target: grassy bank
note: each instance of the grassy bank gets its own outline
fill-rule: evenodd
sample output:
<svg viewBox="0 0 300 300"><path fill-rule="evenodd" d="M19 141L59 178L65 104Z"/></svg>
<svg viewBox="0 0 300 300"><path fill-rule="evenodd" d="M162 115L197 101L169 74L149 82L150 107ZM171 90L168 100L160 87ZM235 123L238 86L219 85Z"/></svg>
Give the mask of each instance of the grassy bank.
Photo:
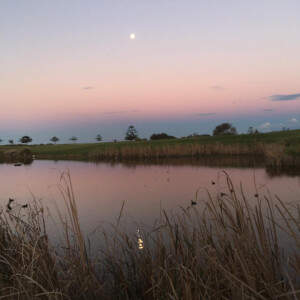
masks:
<svg viewBox="0 0 300 300"><path fill-rule="evenodd" d="M167 140L149 141L118 142L104 143L78 144L40 145L36 145L28 146L37 158L54 158L58 159L71 158L77 158L88 159L96 161L107 160L123 160L138 159L138 160L151 159L189 157L218 156L216 155L238 156L236 155L253 157L258 156L265 158L266 164L270 166L296 165L300 164L300 130L293 130L289 131L285 131L260 134L212 137L208 136ZM21 148L24 146L1 146L0 148L4 150Z"/></svg>
<svg viewBox="0 0 300 300"><path fill-rule="evenodd" d="M2 212L0 218L0 295L6 299L238 299L296 299L300 294L299 276L300 272L300 209L299 204L284 204L280 199L276 199L276 206L270 197L258 195L255 207L250 205L245 195L237 195L228 177L228 191L213 198L209 194L206 200L198 198L197 205L184 209L177 215L168 215L162 210L161 217L151 232L145 232L141 229L138 233L130 235L121 229L121 213L116 225L112 231L103 231L99 238L105 242L105 246L99 250L98 255L91 257L89 253L89 244L81 230L71 184L68 176L63 176L64 184L60 187L66 203L68 215L58 212L64 239L59 248L53 248L47 234L45 209L37 200L30 207ZM291 253L284 253L279 236L284 233L289 236L295 247Z"/></svg>

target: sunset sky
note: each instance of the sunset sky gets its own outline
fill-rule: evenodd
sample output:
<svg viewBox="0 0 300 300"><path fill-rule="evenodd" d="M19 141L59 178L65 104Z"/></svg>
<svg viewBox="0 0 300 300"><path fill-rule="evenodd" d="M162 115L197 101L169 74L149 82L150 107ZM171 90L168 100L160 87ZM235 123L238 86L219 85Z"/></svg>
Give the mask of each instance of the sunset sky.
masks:
<svg viewBox="0 0 300 300"><path fill-rule="evenodd" d="M23 135L30 135L35 143L46 143L56 134L64 144L72 136L78 136L78 142L94 142L96 134L101 134L104 141L123 140L128 125L134 125L142 138L148 138L153 133L165 132L180 137L196 132L200 134L209 133L220 123L231 122L242 134L251 126L263 132L279 130L283 127L293 129L300 128L300 0L186 0L109 0L0 0L0 137L5 145L8 139L18 140ZM135 39L130 38L131 33L135 34Z"/></svg>

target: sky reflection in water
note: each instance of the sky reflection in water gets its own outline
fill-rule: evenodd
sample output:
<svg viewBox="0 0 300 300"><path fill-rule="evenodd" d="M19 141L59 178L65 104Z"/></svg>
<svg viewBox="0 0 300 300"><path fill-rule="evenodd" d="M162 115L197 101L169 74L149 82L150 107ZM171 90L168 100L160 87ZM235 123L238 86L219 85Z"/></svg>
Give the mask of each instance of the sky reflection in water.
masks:
<svg viewBox="0 0 300 300"><path fill-rule="evenodd" d="M159 219L161 207L170 213L177 213L180 205L185 208L190 205L192 199L199 203L207 198L207 192L214 196L222 192L227 192L226 177L222 168L218 167L183 165L142 165L131 167L120 164L113 165L106 163L99 164L74 161L43 161L35 161L29 166L15 167L10 164L0 164L0 176L1 204L4 208L9 198L14 198L17 203L24 204L33 200L33 196L37 199L43 199L44 206L53 207L51 201L55 200L60 209L64 209L64 203L57 186L60 178L60 173L69 170L71 175L81 223L84 232L88 234L108 223L116 224L123 202L125 202L122 221L122 229L127 229L136 234L139 249L143 249L143 242L140 229L136 230L138 224L150 228L154 225L155 220ZM254 195L256 191L261 195L268 193L279 196L284 202L300 201L300 177L293 177L283 176L273 177L268 175L264 168L233 168L227 167L226 171L234 183L236 191L240 192L240 182L247 198L250 203L256 200ZM212 185L213 180L216 184Z"/></svg>

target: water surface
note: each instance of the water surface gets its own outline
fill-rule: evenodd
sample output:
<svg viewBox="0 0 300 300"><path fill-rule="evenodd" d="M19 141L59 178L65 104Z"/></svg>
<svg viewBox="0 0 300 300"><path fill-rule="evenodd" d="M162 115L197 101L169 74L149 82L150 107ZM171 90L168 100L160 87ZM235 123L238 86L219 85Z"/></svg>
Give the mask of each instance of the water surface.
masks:
<svg viewBox="0 0 300 300"><path fill-rule="evenodd" d="M226 176L222 167L203 166L190 164L176 165L165 164L161 165L147 165L98 163L71 161L36 160L32 164L16 167L12 164L0 164L0 203L4 209L9 198L14 198L16 203L24 204L32 201L33 196L37 199L42 199L45 206L53 207L51 201L55 201L61 209L64 209L64 203L57 186L60 182L61 172L70 171L81 223L85 232L89 234L96 228L105 223L116 223L123 201L125 205L123 214L128 228L132 228L132 224L140 223L150 227L160 216L161 208L173 213L177 213L180 205L185 208L190 206L191 198L199 203L207 198L208 191L213 197L221 192L227 192ZM300 202L300 176L270 176L263 167L254 168L242 167L226 167L225 170L233 182L238 193L241 191L241 186L249 202L256 203L255 192L262 196L266 194L274 197L276 195L286 202Z"/></svg>

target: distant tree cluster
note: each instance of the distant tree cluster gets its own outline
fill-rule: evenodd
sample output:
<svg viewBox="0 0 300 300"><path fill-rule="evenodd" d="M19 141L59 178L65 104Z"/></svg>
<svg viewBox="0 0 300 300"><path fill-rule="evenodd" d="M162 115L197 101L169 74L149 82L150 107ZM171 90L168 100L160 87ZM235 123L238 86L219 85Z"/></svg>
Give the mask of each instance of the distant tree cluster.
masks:
<svg viewBox="0 0 300 300"><path fill-rule="evenodd" d="M50 141L54 142L56 144L60 139L57 137L55 136L51 138Z"/></svg>
<svg viewBox="0 0 300 300"><path fill-rule="evenodd" d="M26 144L32 142L32 138L28 136L24 136L18 140L21 141L19 142ZM48 140L50 140L52 142L56 144L56 143L61 139L56 136L54 136ZM69 138L69 140L75 143L78 139L76 136L72 136L74 137ZM99 134L98 134L95 139L100 142L101 140L102 142L102 136ZM9 139L8 141L10 145L12 145L14 144L14 140L13 139ZM3 140L1 138L0 140L0 145Z"/></svg>
<svg viewBox="0 0 300 300"><path fill-rule="evenodd" d="M229 123L223 123L215 127L213 131L213 136L228 135L234 135L238 134L236 127ZM146 141L147 139L140 139L136 128L132 125L130 125L127 130L125 134L125 140L130 141ZM150 136L150 140L174 139L177 139L177 137L168 134L164 132L160 133L155 133ZM32 142L32 138L28 136L22 136L19 140L22 144L26 144ZM182 138L201 137L207 137L211 135L207 134L202 134L194 133ZM250 126L247 133L250 134L258 134L259 131ZM57 136L53 136L50 141L56 144L60 140ZM102 136L98 133L94 139L98 142L102 142ZM79 139L75 135L68 139L74 143ZM9 139L8 141L10 145L14 145L14 139ZM0 144L4 141L0 138ZM284 127L282 130L289 130ZM117 140L115 139L112 141L117 142Z"/></svg>
<svg viewBox="0 0 300 300"><path fill-rule="evenodd" d="M228 123L222 123L221 125L215 126L217 127L213 130L213 134L214 136L227 135L236 135L237 133L237 131L235 127Z"/></svg>
<svg viewBox="0 0 300 300"><path fill-rule="evenodd" d="M99 134L98 134L95 139L99 142L103 141L102 140L102 136Z"/></svg>
<svg viewBox="0 0 300 300"><path fill-rule="evenodd" d="M256 129L254 131L254 129L251 125L248 129L248 132L246 133L251 134L256 134L260 132Z"/></svg>
<svg viewBox="0 0 300 300"><path fill-rule="evenodd" d="M138 137L138 133L137 131L133 125L130 125L127 130L125 134L125 140L130 140L128 141L136 140Z"/></svg>
<svg viewBox="0 0 300 300"><path fill-rule="evenodd" d="M74 142L75 145L75 142L79 139L75 136L74 136L70 138L69 139L69 140Z"/></svg>
<svg viewBox="0 0 300 300"><path fill-rule="evenodd" d="M169 135L165 133L159 133L157 134L153 134L150 136L150 140L154 140L169 139L176 139L176 137L174 136Z"/></svg>
<svg viewBox="0 0 300 300"><path fill-rule="evenodd" d="M21 137L19 141L22 143L26 144L26 145L31 142L32 142L32 138L28 136L23 136L22 139Z"/></svg>

